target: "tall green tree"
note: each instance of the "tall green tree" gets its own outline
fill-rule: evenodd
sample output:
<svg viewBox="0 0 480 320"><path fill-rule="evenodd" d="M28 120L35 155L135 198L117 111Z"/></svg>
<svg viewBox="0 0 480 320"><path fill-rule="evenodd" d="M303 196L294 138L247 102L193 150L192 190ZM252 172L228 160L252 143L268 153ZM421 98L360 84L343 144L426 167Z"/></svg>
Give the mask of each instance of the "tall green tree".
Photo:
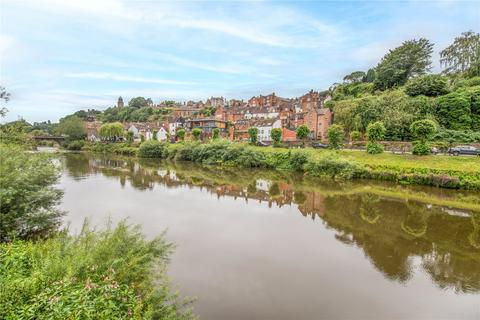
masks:
<svg viewBox="0 0 480 320"><path fill-rule="evenodd" d="M192 136L193 136L195 140L199 140L200 136L202 132L203 131L199 128L194 128L192 131Z"/></svg>
<svg viewBox="0 0 480 320"><path fill-rule="evenodd" d="M438 97L436 105L436 117L439 123L446 129L461 130L467 130L471 128L472 117L470 106L470 100L466 92L456 91L449 94Z"/></svg>
<svg viewBox="0 0 480 320"><path fill-rule="evenodd" d="M409 78L427 73L431 68L431 57L433 50L433 43L432 45L428 39L423 38L403 42L401 46L389 51L383 58L376 68L376 78L374 82L377 89L383 90L394 87L404 85Z"/></svg>
<svg viewBox="0 0 480 320"><path fill-rule="evenodd" d="M186 133L184 129L178 129L178 127L175 133L175 134L179 139L179 140L183 141L185 138L185 133Z"/></svg>
<svg viewBox="0 0 480 320"><path fill-rule="evenodd" d="M308 137L310 133L310 129L305 125L300 125L296 130L296 138L302 141L302 145L305 145L305 141Z"/></svg>
<svg viewBox="0 0 480 320"><path fill-rule="evenodd" d="M347 75L343 78L344 82L351 83L357 83L362 82L365 80L366 76L365 72L361 71L355 71Z"/></svg>
<svg viewBox="0 0 480 320"><path fill-rule="evenodd" d="M254 127L250 127L247 132L248 132L249 138L249 142L252 144L257 144L258 140L258 128Z"/></svg>
<svg viewBox="0 0 480 320"><path fill-rule="evenodd" d="M280 145L282 138L282 129L280 128L275 128L271 130L270 135L272 139L274 146L276 146Z"/></svg>
<svg viewBox="0 0 480 320"><path fill-rule="evenodd" d="M327 134L329 143L329 147L332 149L340 149L343 145L344 140L345 136L344 129L341 125L335 124L328 128Z"/></svg>
<svg viewBox="0 0 480 320"><path fill-rule="evenodd" d="M68 136L67 137L68 140L83 140L86 136L86 129L84 123L82 119L76 116L67 116L69 117L62 118L59 123L55 130L57 134Z"/></svg>
<svg viewBox="0 0 480 320"><path fill-rule="evenodd" d="M417 140L414 145L413 152L411 153L418 155L423 155L430 154L431 150L427 143L434 135L437 131L435 123L431 120L425 119L416 121L411 124L410 129L413 134Z"/></svg>
<svg viewBox="0 0 480 320"><path fill-rule="evenodd" d="M143 97L134 97L136 98L132 98L128 103L128 107L135 108L140 109L138 108L148 107L151 101L151 99L149 98L147 99Z"/></svg>
<svg viewBox="0 0 480 320"><path fill-rule="evenodd" d="M410 96L414 96L423 95L431 97L439 96L448 93L448 82L446 77L441 75L433 74L424 75L412 78L407 83L405 87L405 92Z"/></svg>
<svg viewBox="0 0 480 320"><path fill-rule="evenodd" d="M378 143L385 138L386 129L382 121L376 121L378 122L370 123L367 127L367 132L366 130L367 140L367 152L371 154L376 154L383 153L384 149L382 144Z"/></svg>
<svg viewBox="0 0 480 320"><path fill-rule="evenodd" d="M480 76L480 34L472 31L468 31L461 34L461 36L455 38L454 42L449 46L440 52L440 60L441 64L444 68L444 73L449 74L465 73L469 76Z"/></svg>
<svg viewBox="0 0 480 320"><path fill-rule="evenodd" d="M0 238L0 242L9 241L16 239L28 239L46 236L58 227L63 213L57 208L62 196L62 191L54 187L59 177L59 171L48 155L29 153L17 146L0 145Z"/></svg>

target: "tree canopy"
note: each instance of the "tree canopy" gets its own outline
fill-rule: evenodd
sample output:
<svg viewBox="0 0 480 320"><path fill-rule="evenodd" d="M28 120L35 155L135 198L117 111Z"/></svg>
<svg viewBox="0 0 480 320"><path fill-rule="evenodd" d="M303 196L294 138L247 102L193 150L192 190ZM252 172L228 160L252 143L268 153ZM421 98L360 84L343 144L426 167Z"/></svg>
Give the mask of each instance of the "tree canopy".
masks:
<svg viewBox="0 0 480 320"><path fill-rule="evenodd" d="M61 119L58 125L55 130L57 134L63 135L67 136L69 140L81 140L85 138L86 134L86 130L83 123L82 119L78 117L73 115L74 116L69 116Z"/></svg>
<svg viewBox="0 0 480 320"><path fill-rule="evenodd" d="M428 40L424 38L419 38L421 39L405 41L401 46L389 51L382 59L376 68L376 78L374 82L377 89L383 90L394 87L404 85L409 78L427 73L431 68L431 57L433 50L433 44Z"/></svg>
<svg viewBox="0 0 480 320"><path fill-rule="evenodd" d="M461 34L461 36L457 37L452 44L440 52L440 61L444 69L443 73L450 74L466 73L469 76L480 76L480 34L472 31L468 31Z"/></svg>

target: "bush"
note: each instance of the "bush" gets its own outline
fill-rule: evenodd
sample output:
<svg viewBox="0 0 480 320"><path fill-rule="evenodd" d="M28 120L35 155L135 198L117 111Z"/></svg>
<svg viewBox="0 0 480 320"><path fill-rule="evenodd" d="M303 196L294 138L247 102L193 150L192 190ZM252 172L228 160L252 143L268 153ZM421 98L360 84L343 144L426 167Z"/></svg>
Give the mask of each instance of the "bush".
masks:
<svg viewBox="0 0 480 320"><path fill-rule="evenodd" d="M338 178L348 179L357 178L361 176L365 173L365 169L355 162L345 159L339 157L338 155L328 154L317 159L309 160L305 165L305 171L307 175L318 177L321 176L327 176L333 178Z"/></svg>
<svg viewBox="0 0 480 320"><path fill-rule="evenodd" d="M62 198L62 191L54 187L59 177L59 171L47 154L39 154L27 153L22 149L18 147L0 145L0 228L0 242L9 241L13 239L27 239L43 237L47 236L58 227L63 212L56 208Z"/></svg>
<svg viewBox="0 0 480 320"><path fill-rule="evenodd" d="M195 140L199 140L200 136L202 132L203 131L199 128L194 128L192 131L192 136L193 136Z"/></svg>
<svg viewBox="0 0 480 320"><path fill-rule="evenodd" d="M334 124L328 128L327 134L329 142L329 147L333 149L339 149L343 146L344 136L344 130L342 126L337 124Z"/></svg>
<svg viewBox="0 0 480 320"><path fill-rule="evenodd" d="M412 152L414 155L426 155L431 154L431 150L430 146L426 143L421 141L417 141L413 143L413 147Z"/></svg>
<svg viewBox="0 0 480 320"><path fill-rule="evenodd" d="M140 146L138 152L139 157L144 158L164 158L169 154L166 151L167 146L165 143L161 143L155 140L151 140L149 141L143 142Z"/></svg>
<svg viewBox="0 0 480 320"><path fill-rule="evenodd" d="M421 95L433 97L439 96L448 93L448 84L447 79L445 76L434 74L424 75L412 78L407 83L405 87L405 92L410 96L416 96Z"/></svg>
<svg viewBox="0 0 480 320"><path fill-rule="evenodd" d="M217 140L219 138L220 132L219 128L214 128L212 132L213 134L212 133L212 138L213 140Z"/></svg>
<svg viewBox="0 0 480 320"><path fill-rule="evenodd" d="M350 140L353 142L357 142L361 140L362 136L361 132L357 131L352 131L350 134Z"/></svg>
<svg viewBox="0 0 480 320"><path fill-rule="evenodd" d="M71 236L66 232L48 240L36 242L18 242L0 245L0 260L2 264L0 270L0 319L167 319L188 319L191 315L170 291L165 270L172 247L162 236L149 241L140 233L139 228L120 223L115 229L109 228L103 231L93 231L85 225L79 235Z"/></svg>
<svg viewBox="0 0 480 320"><path fill-rule="evenodd" d="M426 119L422 120L419 120L412 123L410 127L410 130L417 139L424 144L425 142L430 140L436 132L436 126L434 122L430 120Z"/></svg>
<svg viewBox="0 0 480 320"><path fill-rule="evenodd" d="M469 97L463 92L456 91L452 93L439 97L436 104L436 117L439 123L446 129L461 130L467 130L471 128L471 121L472 123L470 104Z"/></svg>
<svg viewBox="0 0 480 320"><path fill-rule="evenodd" d="M78 151L82 149L85 143L81 140L74 140L76 141L67 142L64 144L64 148L71 151Z"/></svg>
<svg viewBox="0 0 480 320"><path fill-rule="evenodd" d="M278 147L280 144L282 140L282 129L280 128L275 128L271 130L270 135L272 139L273 143L273 146Z"/></svg>
<svg viewBox="0 0 480 320"><path fill-rule="evenodd" d="M248 129L249 140L250 144L255 145L257 144L258 140L258 128L254 127L252 127Z"/></svg>
<svg viewBox="0 0 480 320"><path fill-rule="evenodd" d="M374 142L367 142L366 149L368 154L380 154L384 152L384 147L382 144Z"/></svg>

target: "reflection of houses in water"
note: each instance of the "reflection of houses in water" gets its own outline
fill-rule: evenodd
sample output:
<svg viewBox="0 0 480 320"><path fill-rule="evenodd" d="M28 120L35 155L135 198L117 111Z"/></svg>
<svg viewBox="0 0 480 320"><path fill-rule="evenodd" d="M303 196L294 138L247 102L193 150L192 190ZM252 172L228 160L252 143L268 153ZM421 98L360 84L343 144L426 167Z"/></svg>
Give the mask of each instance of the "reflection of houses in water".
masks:
<svg viewBox="0 0 480 320"><path fill-rule="evenodd" d="M322 217L325 213L325 198L322 194L315 192L305 192L305 201L297 206L302 215L306 217L310 215L313 221L316 215Z"/></svg>

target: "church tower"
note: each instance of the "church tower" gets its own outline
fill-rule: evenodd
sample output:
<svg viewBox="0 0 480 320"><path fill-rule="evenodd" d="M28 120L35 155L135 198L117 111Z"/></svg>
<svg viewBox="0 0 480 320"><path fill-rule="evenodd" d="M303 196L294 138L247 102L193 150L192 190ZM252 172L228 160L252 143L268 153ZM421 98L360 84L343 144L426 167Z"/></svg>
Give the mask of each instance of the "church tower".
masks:
<svg viewBox="0 0 480 320"><path fill-rule="evenodd" d="M124 103L122 98L121 95L118 99L117 103L117 107L119 108L123 108L124 107Z"/></svg>

